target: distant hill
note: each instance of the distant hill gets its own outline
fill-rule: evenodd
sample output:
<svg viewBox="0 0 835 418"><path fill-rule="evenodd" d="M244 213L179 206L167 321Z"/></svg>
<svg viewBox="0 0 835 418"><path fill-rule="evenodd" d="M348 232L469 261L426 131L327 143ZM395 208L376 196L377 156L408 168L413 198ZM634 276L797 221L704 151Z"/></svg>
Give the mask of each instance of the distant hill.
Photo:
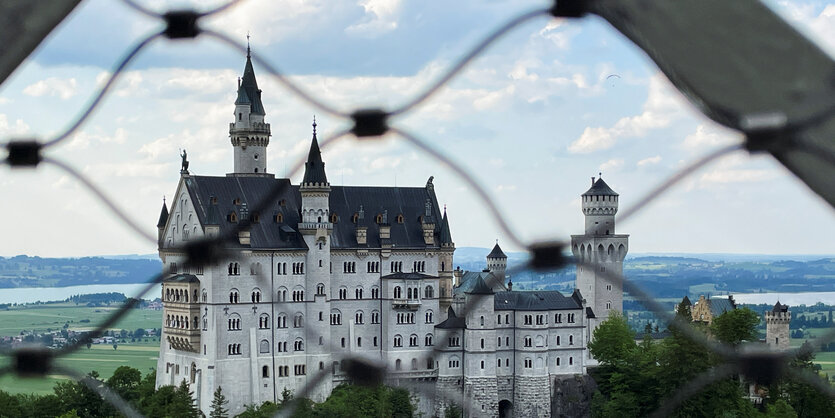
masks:
<svg viewBox="0 0 835 418"><path fill-rule="evenodd" d="M68 258L44 258L21 255L13 257L0 257L0 288L33 287L60 287L95 284L112 284L143 283L161 271L162 265L159 259L150 259L140 258L122 259L98 257Z"/></svg>

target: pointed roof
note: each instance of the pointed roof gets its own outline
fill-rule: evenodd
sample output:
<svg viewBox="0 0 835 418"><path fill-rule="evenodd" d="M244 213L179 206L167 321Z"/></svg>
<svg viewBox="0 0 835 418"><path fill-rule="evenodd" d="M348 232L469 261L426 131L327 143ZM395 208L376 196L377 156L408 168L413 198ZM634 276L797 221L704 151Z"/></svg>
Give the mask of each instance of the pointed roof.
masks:
<svg viewBox="0 0 835 418"><path fill-rule="evenodd" d="M261 91L258 87L254 71L249 52L248 51L244 72L239 86L235 103L236 105L245 104L251 104L250 114L265 115L265 111L261 99Z"/></svg>
<svg viewBox="0 0 835 418"><path fill-rule="evenodd" d="M444 213L442 219L440 234L440 244L452 244L453 242L451 236L446 209L444 209Z"/></svg>
<svg viewBox="0 0 835 418"><path fill-rule="evenodd" d="M478 277L475 282L473 286L470 290L465 292L469 294L477 294L482 295L493 294L495 293L484 281L482 277Z"/></svg>
<svg viewBox="0 0 835 418"><path fill-rule="evenodd" d="M781 304L778 300L771 311L775 313L780 312L787 312L788 310L788 305Z"/></svg>
<svg viewBox="0 0 835 418"><path fill-rule="evenodd" d="M583 196L618 196L618 193L612 190L601 177L594 181L590 189L581 195Z"/></svg>
<svg viewBox="0 0 835 418"><path fill-rule="evenodd" d="M311 145L307 161L305 164L305 172L303 180L303 184L315 184L328 185L328 183L320 150L316 134L316 123L314 118L313 129L313 133Z"/></svg>
<svg viewBox="0 0 835 418"><path fill-rule="evenodd" d="M498 243L499 242L497 242L490 253L487 256L487 258L501 258L506 259L507 257L500 247Z"/></svg>
<svg viewBox="0 0 835 418"><path fill-rule="evenodd" d="M457 317L451 305L448 309L447 319L435 326L435 328L446 329L462 329L466 328L466 319L462 317L461 318Z"/></svg>
<svg viewBox="0 0 835 418"><path fill-rule="evenodd" d="M684 304L686 306L691 306L692 304L688 296L686 295L685 295L680 304Z"/></svg>
<svg viewBox="0 0 835 418"><path fill-rule="evenodd" d="M157 227L160 228L164 228L167 222L169 215L169 213L166 205L165 200L164 200L158 222Z"/></svg>

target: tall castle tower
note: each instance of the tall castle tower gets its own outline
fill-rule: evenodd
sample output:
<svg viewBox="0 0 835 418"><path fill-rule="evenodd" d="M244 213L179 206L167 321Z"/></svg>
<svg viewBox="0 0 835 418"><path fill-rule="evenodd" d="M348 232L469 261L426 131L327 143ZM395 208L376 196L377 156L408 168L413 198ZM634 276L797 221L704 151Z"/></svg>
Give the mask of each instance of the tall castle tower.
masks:
<svg viewBox="0 0 835 418"><path fill-rule="evenodd" d="M770 349L783 351L789 349L790 343L789 325L791 320L791 315L787 305L783 305L778 301L771 311L765 311L766 329L766 341Z"/></svg>
<svg viewBox="0 0 835 418"><path fill-rule="evenodd" d="M266 165L267 161L266 150L271 136L270 125L264 122L265 112L262 102L261 91L258 87L252 65L249 46L247 50L247 58L243 76L238 82L237 98L235 102L235 121L230 124L229 134L234 151L234 174L253 173L266 173Z"/></svg>
<svg viewBox="0 0 835 418"><path fill-rule="evenodd" d="M500 247L497 241L491 252L486 256L487 264L487 269L493 272L496 278L499 279L501 284L504 285L505 283L507 263L507 257ZM496 286L496 283L491 283L490 286Z"/></svg>
<svg viewBox="0 0 835 418"><path fill-rule="evenodd" d="M572 254L582 263L577 268L576 286L592 308L596 318L591 320L594 329L601 322L608 318L609 311L613 310L622 311L623 301L623 281L610 279L610 276L621 276L623 272L623 261L628 250L628 235L615 233L615 215L618 209L618 194L614 191L600 178L596 180L593 176L591 189L582 194L582 210L585 216L585 235L572 235Z"/></svg>

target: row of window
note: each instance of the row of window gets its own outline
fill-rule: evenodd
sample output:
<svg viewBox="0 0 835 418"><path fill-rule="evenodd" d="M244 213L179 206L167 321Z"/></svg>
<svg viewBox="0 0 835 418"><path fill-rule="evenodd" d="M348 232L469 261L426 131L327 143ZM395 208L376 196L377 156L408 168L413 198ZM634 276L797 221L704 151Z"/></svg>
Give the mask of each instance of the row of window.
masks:
<svg viewBox="0 0 835 418"><path fill-rule="evenodd" d="M167 288L164 293L164 301L180 302L189 303L189 294L188 290L184 289L175 289ZM194 289L193 294L192 301L197 303L198 299L197 289Z"/></svg>
<svg viewBox="0 0 835 418"><path fill-rule="evenodd" d="M413 334L409 337L409 347L417 347L419 339L417 335ZM393 346L396 347L403 347L403 338L399 335L394 335ZM433 346L433 338L432 334L428 334L425 336L424 345L427 346Z"/></svg>
<svg viewBox="0 0 835 418"><path fill-rule="evenodd" d="M172 262L169 267L169 274L176 274L180 273L185 274L190 274L203 275L204 270L202 265L193 266L189 264L184 265L180 270L176 262Z"/></svg>
<svg viewBox="0 0 835 418"><path fill-rule="evenodd" d="M523 325L534 325L534 320L536 325L547 325L547 315L523 315ZM502 315L500 313L497 317L497 324L503 324L509 325L511 320L510 314L506 314ZM563 313L558 313L554 315L554 323L563 323ZM568 323L575 323L575 313L567 313L566 318ZM481 317L481 325L484 325L483 317Z"/></svg>
<svg viewBox="0 0 835 418"><path fill-rule="evenodd" d="M293 290L291 294L293 302L301 302L305 301L304 294L304 290ZM229 294L229 303L234 304L240 303L240 297L238 289L232 289ZM250 302L259 304L262 300L262 295L260 289L256 289L251 292ZM407 290L407 298L411 300L420 298L418 288L409 287ZM348 296L348 289L345 287L338 289L338 299L342 300L346 300ZM178 301L176 300L181 297L188 303L188 296L177 295L176 292L171 295L166 294L166 300ZM434 288L429 285L424 288L424 298L430 298L434 297ZM279 290L277 294L279 303L287 301L287 290ZM401 286L396 286L393 291L395 299L401 299L403 294ZM364 293L362 288L355 288L355 299L363 299ZM379 299L379 289L376 286L371 289L372 299ZM324 295L324 284L317 284L317 295ZM204 291L204 302L206 296ZM197 289L194 296L196 298Z"/></svg>
<svg viewBox="0 0 835 418"><path fill-rule="evenodd" d="M291 262L291 268L292 274L297 275L304 274L305 270L304 262ZM241 271L239 262L230 262L228 265L228 275L233 276L240 275ZM368 261L366 268L366 272L371 273L380 273L380 262L376 262ZM263 269L261 263L257 262L250 265L250 275L256 275L263 274ZM343 262L343 273L356 273L356 262ZM412 272L425 272L426 266L425 261L414 261L413 264ZM390 268L391 273L402 272L403 261L391 261ZM276 275L287 275L288 262L277 263ZM177 273L177 263L171 263L170 271L173 275ZM196 269L198 274L203 275L203 267L199 265ZM192 268L186 268L191 271L183 273L191 273Z"/></svg>
<svg viewBox="0 0 835 418"><path fill-rule="evenodd" d="M166 315L166 322L165 320L166 327L174 328L187 329L198 329L198 317L196 316L194 317L192 322L190 324L188 316Z"/></svg>
<svg viewBox="0 0 835 418"><path fill-rule="evenodd" d="M448 362L449 368L460 368L460 360L456 357L452 357ZM533 368L533 360L530 358L526 358L522 361L525 368ZM504 367L510 367L510 358L504 358ZM573 356L568 356L568 365L573 365ZM555 362L556 366L561 366L561 358L557 357ZM497 367L502 368L502 360L500 357L497 361ZM483 369L485 368L485 362L481 360L480 364L480 368Z"/></svg>

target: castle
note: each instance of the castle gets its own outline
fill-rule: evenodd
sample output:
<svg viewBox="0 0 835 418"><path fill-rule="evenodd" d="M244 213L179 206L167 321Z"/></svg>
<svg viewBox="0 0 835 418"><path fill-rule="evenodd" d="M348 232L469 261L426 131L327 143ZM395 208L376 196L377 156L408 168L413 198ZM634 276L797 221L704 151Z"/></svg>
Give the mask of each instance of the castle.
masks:
<svg viewBox="0 0 835 418"><path fill-rule="evenodd" d="M330 186L318 144L315 121L303 179L298 186L267 172L266 152L272 135L249 54L240 80L229 134L234 153L234 172L223 176L201 176L190 174L184 152L181 176L169 210L164 202L158 222L159 255L168 274L162 283L163 325L156 386L175 385L185 380L194 392L199 409L208 416L214 390L221 386L232 414L241 412L246 405L279 400L284 389L298 393L319 373L327 373L306 396L321 403L336 385L349 380L340 363L348 355L386 364L387 378L401 382L432 382L440 396L419 395L419 409L430 416L438 413L447 401L462 401L469 416L549 416L554 379L586 373L586 368L594 363L585 349L593 328L613 310L622 310L622 284L601 278L593 267L578 266L577 289L568 297L557 291L517 291L506 278L507 257L497 244L487 258L487 268L478 273L453 269L454 244L446 211L441 212L431 176L424 187L370 187ZM618 195L601 179L592 179L592 186L583 196L586 234L572 236L572 253L584 263L592 263L620 275L629 237L613 234ZM223 261L203 266L189 266L182 246L192 241L223 236L235 237L224 243L228 254ZM255 208L277 186L283 191L265 207ZM235 232L241 221L248 221L248 227Z"/></svg>

